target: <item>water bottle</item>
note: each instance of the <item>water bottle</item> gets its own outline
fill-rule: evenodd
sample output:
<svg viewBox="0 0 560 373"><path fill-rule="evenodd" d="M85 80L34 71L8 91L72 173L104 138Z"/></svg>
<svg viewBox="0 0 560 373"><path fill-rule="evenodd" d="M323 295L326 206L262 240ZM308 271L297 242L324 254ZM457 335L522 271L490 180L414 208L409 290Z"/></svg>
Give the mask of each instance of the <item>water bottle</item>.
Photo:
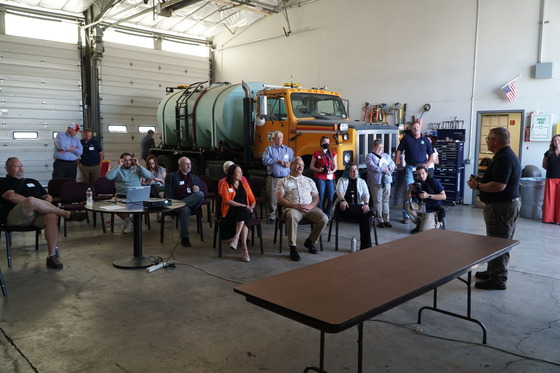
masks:
<svg viewBox="0 0 560 373"><path fill-rule="evenodd" d="M92 206L93 204L93 193L91 188L88 188L86 192L86 205L88 206Z"/></svg>
<svg viewBox="0 0 560 373"><path fill-rule="evenodd" d="M357 241L356 237L352 237L351 242L351 248L350 248L352 253L356 252L357 248L356 250L357 245Z"/></svg>

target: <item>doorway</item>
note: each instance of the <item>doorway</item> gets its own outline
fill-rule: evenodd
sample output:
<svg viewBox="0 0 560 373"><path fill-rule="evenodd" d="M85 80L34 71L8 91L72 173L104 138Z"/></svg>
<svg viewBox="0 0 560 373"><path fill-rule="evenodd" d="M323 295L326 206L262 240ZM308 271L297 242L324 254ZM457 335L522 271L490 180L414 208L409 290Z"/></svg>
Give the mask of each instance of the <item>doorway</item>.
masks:
<svg viewBox="0 0 560 373"><path fill-rule="evenodd" d="M492 159L493 155L487 148L485 140L491 128L503 127L508 129L511 137L510 142L510 147L519 158L521 154L524 129L525 110L517 111L481 111L477 113L477 141L475 145L476 163L474 169L475 174L482 176L487 167L486 164ZM473 191L473 200L476 206L482 206L476 191Z"/></svg>

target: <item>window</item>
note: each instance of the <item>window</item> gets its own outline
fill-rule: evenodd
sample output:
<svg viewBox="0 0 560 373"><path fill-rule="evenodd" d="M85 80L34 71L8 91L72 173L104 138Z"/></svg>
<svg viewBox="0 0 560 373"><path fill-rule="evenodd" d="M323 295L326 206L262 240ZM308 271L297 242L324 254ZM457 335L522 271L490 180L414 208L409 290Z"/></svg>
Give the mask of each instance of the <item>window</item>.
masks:
<svg viewBox="0 0 560 373"><path fill-rule="evenodd" d="M70 21L50 19L46 17L41 17L35 16L31 17L8 13L5 16L6 35L11 35L31 38L76 44L78 41L79 30L78 25L74 22Z"/></svg>
<svg viewBox="0 0 560 373"><path fill-rule="evenodd" d="M270 120L276 120L278 121L287 119L285 101L283 97L267 97L267 110Z"/></svg>
<svg viewBox="0 0 560 373"><path fill-rule="evenodd" d="M333 95L310 93L292 93L291 96L292 106L295 116L299 118L306 117L334 116L343 119L347 119L346 111L345 111L344 106L340 97Z"/></svg>
<svg viewBox="0 0 560 373"><path fill-rule="evenodd" d="M13 138L16 139L28 140L33 139L38 139L38 132L36 131L14 131L13 134Z"/></svg>
<svg viewBox="0 0 560 373"><path fill-rule="evenodd" d="M108 131L114 133L127 133L127 126L125 125L108 125Z"/></svg>
<svg viewBox="0 0 560 373"><path fill-rule="evenodd" d="M139 126L138 128L138 132L142 133L146 133L150 130L156 132L156 127L154 126Z"/></svg>
<svg viewBox="0 0 560 373"><path fill-rule="evenodd" d="M172 52L191 55L208 58L209 56L209 49L206 45L202 45L191 43L184 43L166 40L164 39L162 42L162 50Z"/></svg>

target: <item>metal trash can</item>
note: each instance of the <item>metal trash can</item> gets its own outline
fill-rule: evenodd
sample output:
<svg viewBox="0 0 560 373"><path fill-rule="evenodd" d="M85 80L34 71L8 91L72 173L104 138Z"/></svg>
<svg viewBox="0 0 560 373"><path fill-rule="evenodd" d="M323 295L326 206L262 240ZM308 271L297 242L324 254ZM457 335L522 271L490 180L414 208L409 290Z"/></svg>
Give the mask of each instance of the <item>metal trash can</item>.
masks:
<svg viewBox="0 0 560 373"><path fill-rule="evenodd" d="M546 178L544 177L525 177L520 179L520 186L521 202L522 204L520 214L521 217L531 219L542 219L542 209L543 205L545 184Z"/></svg>

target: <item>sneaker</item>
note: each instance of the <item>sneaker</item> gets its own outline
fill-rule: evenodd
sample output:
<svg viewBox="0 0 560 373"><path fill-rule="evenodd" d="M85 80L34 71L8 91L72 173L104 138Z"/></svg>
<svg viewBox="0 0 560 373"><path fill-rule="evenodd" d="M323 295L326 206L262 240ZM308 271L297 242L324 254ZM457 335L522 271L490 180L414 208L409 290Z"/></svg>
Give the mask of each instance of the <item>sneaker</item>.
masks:
<svg viewBox="0 0 560 373"><path fill-rule="evenodd" d="M420 228L421 227L417 226L409 232L412 234L414 234L419 232Z"/></svg>
<svg viewBox="0 0 560 373"><path fill-rule="evenodd" d="M68 221L82 221L86 219L87 219L87 212L85 211L70 211L70 214L68 218L65 219Z"/></svg>
<svg viewBox="0 0 560 373"><path fill-rule="evenodd" d="M290 246L290 258L294 261L300 261L300 256L297 250L296 246Z"/></svg>
<svg viewBox="0 0 560 373"><path fill-rule="evenodd" d="M55 255L50 255L52 256L48 256L46 260L46 267L49 269L61 269L63 268L63 264L59 261L59 258Z"/></svg>
<svg viewBox="0 0 560 373"><path fill-rule="evenodd" d="M475 277L482 280L487 280L491 277L490 276L487 270L483 271L479 271L475 273Z"/></svg>
<svg viewBox="0 0 560 373"><path fill-rule="evenodd" d="M410 220L409 218L403 218L401 222L401 223L406 224L408 224Z"/></svg>
<svg viewBox="0 0 560 373"><path fill-rule="evenodd" d="M507 288L505 283L501 283L490 280L483 280L485 281L476 282L475 285L476 288L486 290L506 290L506 287Z"/></svg>
<svg viewBox="0 0 560 373"><path fill-rule="evenodd" d="M190 242L189 237L185 237L181 238L181 245L184 247L190 247L192 246Z"/></svg>
<svg viewBox="0 0 560 373"><path fill-rule="evenodd" d="M124 221L123 225L121 227L122 232L125 233L132 233L134 230L134 225L132 219L129 217L127 217Z"/></svg>
<svg viewBox="0 0 560 373"><path fill-rule="evenodd" d="M384 225L386 227L391 228L392 226L393 225L389 222L385 222Z"/></svg>
<svg viewBox="0 0 560 373"><path fill-rule="evenodd" d="M314 244L310 239L306 239L304 243L304 247L305 247L308 249L309 253L313 254L317 254L318 252Z"/></svg>

